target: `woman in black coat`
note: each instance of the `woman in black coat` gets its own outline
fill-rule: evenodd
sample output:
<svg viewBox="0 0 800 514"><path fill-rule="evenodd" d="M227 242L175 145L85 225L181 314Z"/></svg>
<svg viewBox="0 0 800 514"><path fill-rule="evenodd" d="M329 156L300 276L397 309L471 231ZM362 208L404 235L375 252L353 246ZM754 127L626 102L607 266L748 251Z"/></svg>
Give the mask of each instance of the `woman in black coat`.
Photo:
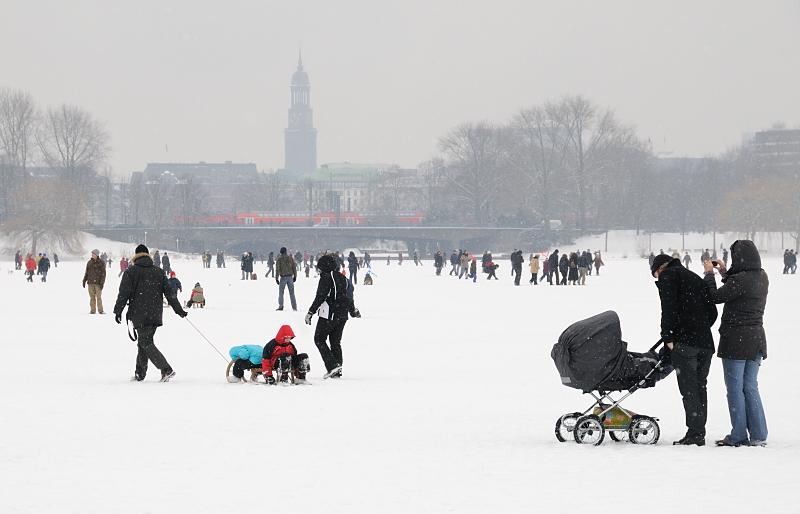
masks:
<svg viewBox="0 0 800 514"><path fill-rule="evenodd" d="M761 267L760 255L754 243L748 240L739 240L731 246L732 267L727 271L722 261L704 261L705 279L711 298L715 303L725 303L721 320L718 356L722 358L729 410L732 426L732 432L716 444L720 446L765 445L768 433L763 406L758 388L757 377L762 360L767 358L767 347L763 319L769 285L767 274ZM722 278L723 285L717 289L713 268L717 268Z"/></svg>

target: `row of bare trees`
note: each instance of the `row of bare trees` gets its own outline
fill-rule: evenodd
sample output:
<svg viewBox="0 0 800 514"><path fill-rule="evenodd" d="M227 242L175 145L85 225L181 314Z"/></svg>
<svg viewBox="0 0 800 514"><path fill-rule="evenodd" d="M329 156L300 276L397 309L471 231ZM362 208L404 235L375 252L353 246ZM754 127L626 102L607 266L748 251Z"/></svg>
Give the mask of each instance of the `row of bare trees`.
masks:
<svg viewBox="0 0 800 514"><path fill-rule="evenodd" d="M436 222L540 226L548 227L552 220L559 220L566 226L581 229L602 229L617 228L682 232L695 231L732 230L753 233L757 231L791 231L800 237L800 170L778 172L759 160L747 143L719 157L699 159L656 158L649 142L637 136L633 128L619 121L612 110L601 108L582 96L569 96L558 100L522 109L505 124L498 125L483 121L459 125L439 140L440 156L422 165L431 187L429 221Z"/></svg>
<svg viewBox="0 0 800 514"><path fill-rule="evenodd" d="M87 193L91 188L98 169L110 152L108 132L92 115L81 107L65 104L44 109L39 107L30 93L21 90L5 88L0 90L0 196L0 228L11 237L15 244L36 252L37 246L46 245L51 248L79 249L80 245L77 228L84 223L90 197Z"/></svg>
<svg viewBox="0 0 800 514"><path fill-rule="evenodd" d="M455 128L440 140L441 156L428 165L433 169L441 168L449 202L452 206L451 213L476 224L491 224L497 222L541 222L546 225L553 219L568 220L577 228L587 228L601 221L609 222L618 216L603 202L611 198L619 199L624 187L633 188L637 183L620 181L622 177L634 175L633 170L647 164L650 154L647 144L639 140L631 128L619 122L611 110L600 108L582 96L572 96L520 110L506 125L496 125L488 122L466 123ZM630 190L626 194L633 195L639 192Z"/></svg>

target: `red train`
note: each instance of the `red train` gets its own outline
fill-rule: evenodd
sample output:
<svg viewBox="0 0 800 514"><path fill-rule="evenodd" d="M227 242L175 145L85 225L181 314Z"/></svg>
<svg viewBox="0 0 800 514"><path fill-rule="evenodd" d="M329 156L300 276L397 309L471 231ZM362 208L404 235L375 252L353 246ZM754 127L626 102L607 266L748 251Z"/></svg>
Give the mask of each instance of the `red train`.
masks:
<svg viewBox="0 0 800 514"><path fill-rule="evenodd" d="M199 226L314 226L318 227L337 226L337 221L339 226L378 226L384 225L401 226L418 226L422 224L424 216L421 212L409 213L400 213L389 215L376 215L372 216L354 212L340 212L337 219L336 213L330 212L316 213L310 216L306 213L276 212L251 212L247 213L225 214L193 217L190 221L192 225ZM175 220L179 224L185 224L186 219L181 217Z"/></svg>

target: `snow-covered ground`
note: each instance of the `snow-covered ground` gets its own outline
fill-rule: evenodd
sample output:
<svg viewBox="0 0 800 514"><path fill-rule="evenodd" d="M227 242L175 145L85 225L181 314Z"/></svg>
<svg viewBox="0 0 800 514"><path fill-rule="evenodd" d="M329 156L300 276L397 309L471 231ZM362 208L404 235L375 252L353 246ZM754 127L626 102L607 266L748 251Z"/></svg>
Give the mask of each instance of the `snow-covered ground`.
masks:
<svg viewBox="0 0 800 514"><path fill-rule="evenodd" d="M294 326L297 346L312 357L312 386L284 388L224 382L225 363L187 323L168 311L155 340L178 374L172 383L160 384L152 367L145 383L131 383L136 348L110 314L118 284L116 263L104 289L106 316L88 315L88 295L81 285L83 262L67 262L52 270L47 284L26 282L7 260L0 264L0 312L4 313L0 341L0 513L74 513L366 512L455 512L496 513L584 511L765 513L800 512L797 465L800 460L797 321L799 275L783 276L777 258L765 263L772 282L765 323L771 351L760 378L770 431L768 448L671 447L670 442L684 434L683 413L674 376L632 397L626 406L661 419L662 441L654 447L607 441L598 447L556 442L552 429L557 416L588 406L587 396L562 386L549 354L560 332L574 321L611 308L621 314L623 335L633 349L645 349L658 338L659 302L645 260L606 257L607 266L584 287L513 286L505 261L499 270L500 282L460 282L445 274L435 278L430 260L422 267L377 264L375 286L356 288L356 302L365 317L348 322L344 339L345 367L342 381L322 381L323 366L303 318L317 282L301 276L296 282L300 311L275 312L277 288L273 280L240 281L237 263L226 270L202 269L198 260L172 260L186 291L198 280L205 288L209 306L191 311L188 318L224 352L233 344L265 344L284 322ZM728 420L720 361L715 359L710 376L709 441L727 434Z"/></svg>

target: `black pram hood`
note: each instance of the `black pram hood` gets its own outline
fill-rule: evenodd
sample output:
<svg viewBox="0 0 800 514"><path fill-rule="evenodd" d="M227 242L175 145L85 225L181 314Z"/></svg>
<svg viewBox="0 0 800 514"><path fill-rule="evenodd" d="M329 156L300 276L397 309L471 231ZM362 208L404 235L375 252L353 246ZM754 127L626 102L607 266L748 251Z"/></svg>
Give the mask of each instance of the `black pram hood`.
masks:
<svg viewBox="0 0 800 514"><path fill-rule="evenodd" d="M553 347L551 354L564 385L586 391L594 390L598 385L616 375L623 365L627 354L627 343L622 341L619 316L613 311L607 311L570 325L561 335L558 341Z"/></svg>

